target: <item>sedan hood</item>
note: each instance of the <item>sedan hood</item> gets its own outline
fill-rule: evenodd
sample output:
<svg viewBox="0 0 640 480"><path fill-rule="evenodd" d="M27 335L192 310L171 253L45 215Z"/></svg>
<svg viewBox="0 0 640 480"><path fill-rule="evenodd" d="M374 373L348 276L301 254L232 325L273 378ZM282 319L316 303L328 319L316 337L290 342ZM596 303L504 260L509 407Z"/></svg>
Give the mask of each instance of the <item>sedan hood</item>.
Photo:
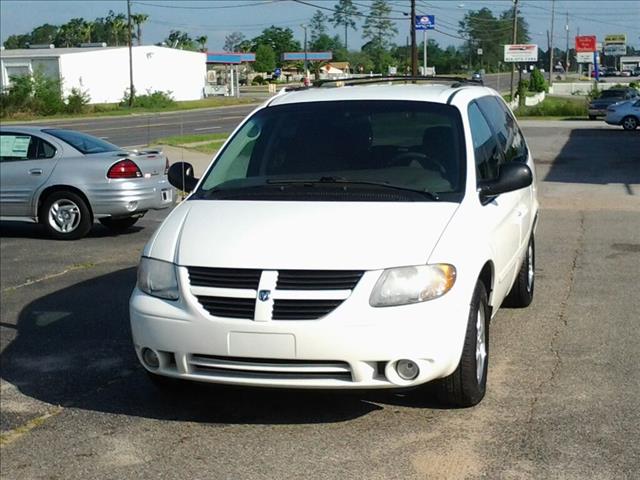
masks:
<svg viewBox="0 0 640 480"><path fill-rule="evenodd" d="M430 254L459 205L455 203L435 202L268 202L189 200L179 206L164 223L145 250L145 255L174 262L180 265L228 268L289 269L358 269L369 270L426 263Z"/></svg>

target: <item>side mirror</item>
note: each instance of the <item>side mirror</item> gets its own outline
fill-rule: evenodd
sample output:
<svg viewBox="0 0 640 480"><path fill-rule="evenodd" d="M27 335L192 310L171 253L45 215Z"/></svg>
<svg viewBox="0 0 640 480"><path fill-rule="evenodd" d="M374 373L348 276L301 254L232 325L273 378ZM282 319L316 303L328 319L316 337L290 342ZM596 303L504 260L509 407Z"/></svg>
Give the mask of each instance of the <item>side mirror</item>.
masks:
<svg viewBox="0 0 640 480"><path fill-rule="evenodd" d="M177 162L170 166L168 173L168 179L171 185L180 190L186 192L190 192L194 190L199 180L194 175L194 170L192 164L185 162Z"/></svg>
<svg viewBox="0 0 640 480"><path fill-rule="evenodd" d="M501 165L498 180L483 182L479 185L478 191L481 201L484 202L500 194L510 192L530 186L533 181L533 176L530 168L525 164L517 162L512 162Z"/></svg>

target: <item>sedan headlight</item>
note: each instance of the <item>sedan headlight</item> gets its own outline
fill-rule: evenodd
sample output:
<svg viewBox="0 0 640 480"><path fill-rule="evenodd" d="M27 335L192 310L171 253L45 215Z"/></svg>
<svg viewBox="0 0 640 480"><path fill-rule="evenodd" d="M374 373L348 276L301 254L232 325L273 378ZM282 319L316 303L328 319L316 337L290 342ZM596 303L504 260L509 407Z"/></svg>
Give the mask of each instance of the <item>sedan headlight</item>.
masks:
<svg viewBox="0 0 640 480"><path fill-rule="evenodd" d="M140 290L150 295L164 299L175 300L179 298L177 278L175 264L146 257L142 257L138 268L137 285Z"/></svg>
<svg viewBox="0 0 640 480"><path fill-rule="evenodd" d="M369 304L374 307L395 306L422 302L440 297L450 290L454 285L456 277L456 270L453 265L445 264L426 265L392 268L384 271L375 286L370 297Z"/></svg>

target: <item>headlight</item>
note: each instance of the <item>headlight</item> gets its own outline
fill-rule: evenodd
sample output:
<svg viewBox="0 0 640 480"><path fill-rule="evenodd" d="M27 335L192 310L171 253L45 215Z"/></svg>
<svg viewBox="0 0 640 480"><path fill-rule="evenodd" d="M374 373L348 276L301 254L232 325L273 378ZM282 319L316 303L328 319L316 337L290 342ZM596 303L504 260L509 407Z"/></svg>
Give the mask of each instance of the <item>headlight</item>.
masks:
<svg viewBox="0 0 640 480"><path fill-rule="evenodd" d="M179 298L176 270L175 264L146 257L142 257L138 268L137 285L140 290L150 295L157 297L171 300L175 300Z"/></svg>
<svg viewBox="0 0 640 480"><path fill-rule="evenodd" d="M422 302L440 297L450 290L455 283L456 275L456 270L453 265L445 264L435 264L433 265L425 265L394 268L385 270L376 284L371 294L369 304L374 307L401 305Z"/></svg>

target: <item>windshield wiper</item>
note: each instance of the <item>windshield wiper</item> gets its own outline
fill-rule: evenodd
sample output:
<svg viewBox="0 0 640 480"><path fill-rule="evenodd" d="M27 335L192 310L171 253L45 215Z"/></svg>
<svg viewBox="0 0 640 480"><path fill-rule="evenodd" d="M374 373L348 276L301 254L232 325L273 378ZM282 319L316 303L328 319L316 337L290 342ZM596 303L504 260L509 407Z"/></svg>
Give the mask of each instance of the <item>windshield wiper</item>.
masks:
<svg viewBox="0 0 640 480"><path fill-rule="evenodd" d="M439 200L440 198L436 193L425 190L418 190L398 185L391 184L386 182L379 182L360 180L350 180L344 177L334 176L324 176L319 178L311 179L268 179L266 183L276 185L301 184L315 185L320 184L332 184L355 185L365 185L376 186L391 189L404 191L421 194L433 200Z"/></svg>

